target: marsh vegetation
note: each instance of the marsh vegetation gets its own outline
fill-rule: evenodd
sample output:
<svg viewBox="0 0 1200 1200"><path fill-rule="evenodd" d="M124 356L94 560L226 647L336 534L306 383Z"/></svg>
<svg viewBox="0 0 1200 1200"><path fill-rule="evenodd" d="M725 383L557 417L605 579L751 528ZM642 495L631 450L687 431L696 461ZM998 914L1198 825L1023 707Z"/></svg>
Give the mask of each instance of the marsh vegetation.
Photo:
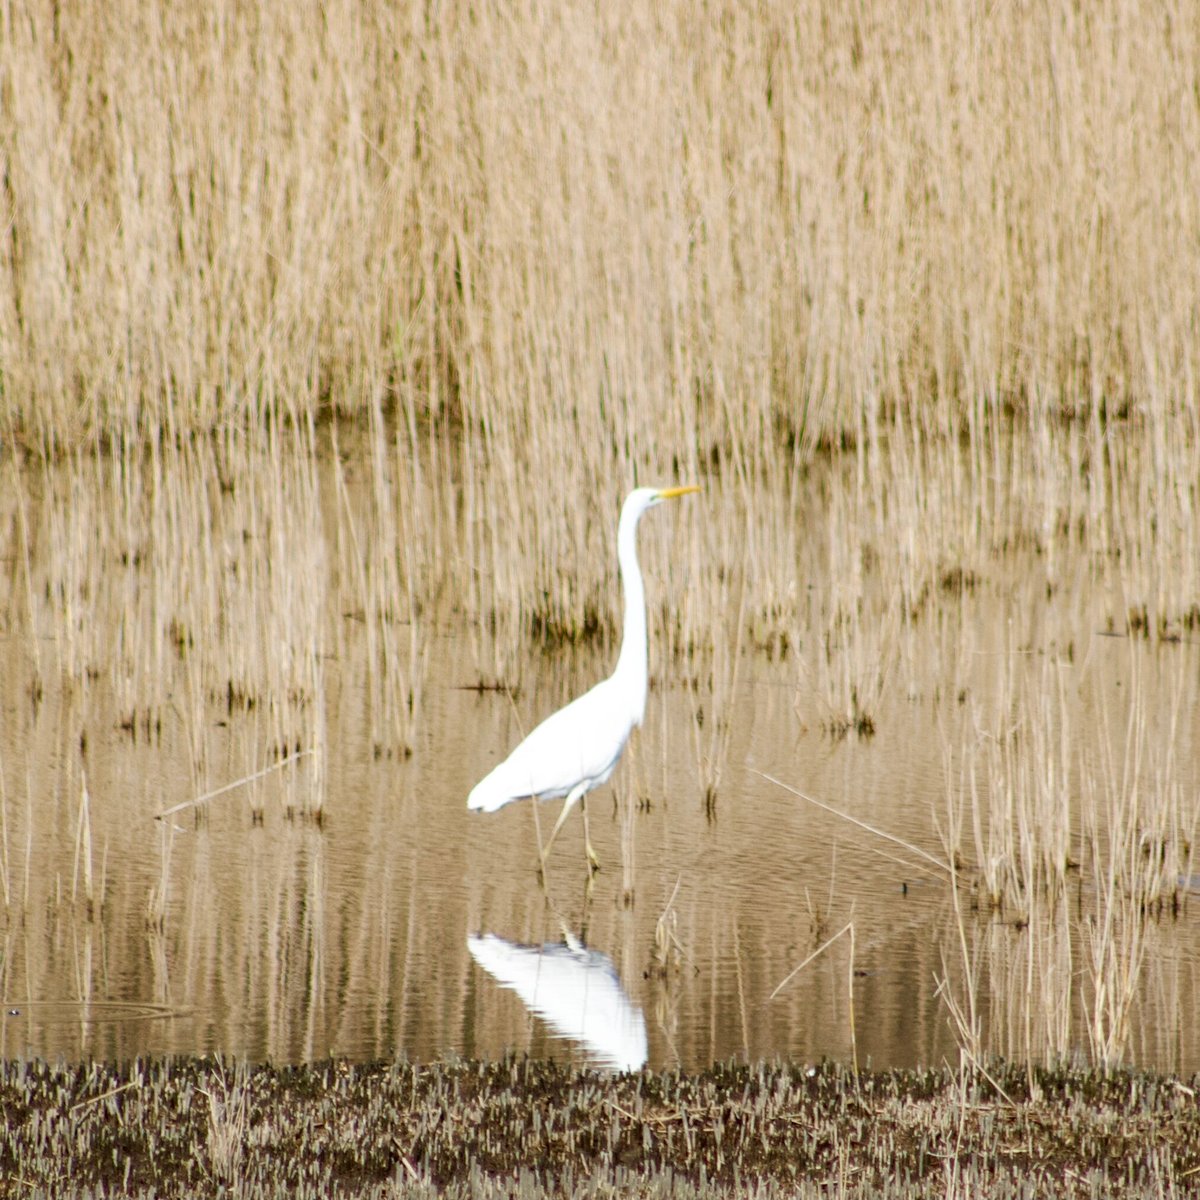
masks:
<svg viewBox="0 0 1200 1200"><path fill-rule="evenodd" d="M705 501L641 537L652 585L653 711L616 794L606 876L586 901L551 895L643 991L657 1061L796 1051L799 1028L848 1061L863 1047L864 954L894 963L897 892L924 891L891 992L918 996L925 1051L980 1066L998 1049L1018 1062L1197 1067L1195 932L1200 465L1199 29L1191 7L1163 3L1136 20L1115 3L990 9L796 6L557 9L293 7L31 6L3 16L0 223L1 872L4 998L78 1004L67 1043L26 1027L4 1049L142 1050L144 1041L96 1044L87 1006L116 996L191 1013L166 1046L306 1060L350 1045L365 1056L498 1049L531 1033L514 1010L473 999L465 936L491 925L526 942L547 937L543 898L526 894L532 839L519 811L484 833L467 825L461 802L512 734L591 682L619 632L612 517L633 482L701 482ZM815 988L761 1005L794 966L848 924ZM924 859L815 808L754 772L767 772L922 850ZM902 858L880 877L874 844ZM421 922L438 894L439 931Z"/></svg>
<svg viewBox="0 0 1200 1200"><path fill-rule="evenodd" d="M1165 1197L1181 1194L1200 1169L1195 1092L1190 1085L1133 1074L1095 1075L1072 1071L1009 1073L969 1082L951 1072L855 1073L833 1066L802 1070L776 1066L720 1065L690 1077L674 1072L608 1078L549 1064L510 1059L492 1064L445 1063L432 1067L324 1064L289 1069L233 1067L220 1061L135 1063L122 1070L4 1063L0 1083L6 1119L0 1139L0 1195L59 1194L64 1183L81 1193L184 1197L229 1192L267 1197L388 1196L420 1197L677 1196L706 1200L738 1196L850 1196L921 1197L931 1195Z"/></svg>

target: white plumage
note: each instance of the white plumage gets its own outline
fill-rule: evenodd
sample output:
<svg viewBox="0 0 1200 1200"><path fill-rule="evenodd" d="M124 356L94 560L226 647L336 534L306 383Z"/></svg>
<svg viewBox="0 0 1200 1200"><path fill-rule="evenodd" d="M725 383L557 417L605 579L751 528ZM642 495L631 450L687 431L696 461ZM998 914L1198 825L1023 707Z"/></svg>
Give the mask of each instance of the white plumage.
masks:
<svg viewBox="0 0 1200 1200"><path fill-rule="evenodd" d="M618 528L618 559L624 594L624 624L620 655L613 674L539 724L510 755L472 789L466 805L472 810L492 812L517 799L566 799L542 856L543 862L571 807L587 793L610 778L632 730L642 722L647 692L647 636L644 588L636 550L636 529L643 512L665 500L700 490L693 486L665 488L637 488L624 500ZM584 806L585 846L592 869L599 866L588 833Z"/></svg>

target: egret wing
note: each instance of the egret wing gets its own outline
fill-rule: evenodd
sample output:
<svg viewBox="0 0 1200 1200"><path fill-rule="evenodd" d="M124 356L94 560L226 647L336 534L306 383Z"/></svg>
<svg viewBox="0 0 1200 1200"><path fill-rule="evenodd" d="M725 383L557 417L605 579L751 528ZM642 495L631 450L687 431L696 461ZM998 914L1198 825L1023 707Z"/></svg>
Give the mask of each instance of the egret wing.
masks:
<svg viewBox="0 0 1200 1200"><path fill-rule="evenodd" d="M590 788L608 779L628 738L634 722L609 678L544 720L515 748L513 752L473 789L468 800L468 808L492 811L514 800L532 796L541 799L561 798L583 782Z"/></svg>

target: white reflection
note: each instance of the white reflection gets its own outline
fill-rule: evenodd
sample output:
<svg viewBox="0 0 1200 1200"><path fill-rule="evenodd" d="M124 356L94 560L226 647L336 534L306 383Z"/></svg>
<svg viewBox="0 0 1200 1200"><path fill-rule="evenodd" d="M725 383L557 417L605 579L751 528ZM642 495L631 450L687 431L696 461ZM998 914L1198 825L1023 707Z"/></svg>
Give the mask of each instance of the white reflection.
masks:
<svg viewBox="0 0 1200 1200"><path fill-rule="evenodd" d="M509 942L493 934L468 936L468 949L478 964L504 986L516 992L532 1013L545 1020L557 1036L581 1043L595 1064L617 1070L637 1070L646 1062L647 1044L643 1014L625 994L610 958L588 949L567 933L567 942L530 946Z"/></svg>

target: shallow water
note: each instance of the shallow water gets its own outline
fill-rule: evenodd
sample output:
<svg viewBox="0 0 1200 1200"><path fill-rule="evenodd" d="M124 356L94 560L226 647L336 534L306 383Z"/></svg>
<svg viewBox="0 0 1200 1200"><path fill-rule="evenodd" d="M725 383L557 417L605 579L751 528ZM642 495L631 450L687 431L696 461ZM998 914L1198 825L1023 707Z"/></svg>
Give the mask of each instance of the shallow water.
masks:
<svg viewBox="0 0 1200 1200"><path fill-rule="evenodd" d="M711 817L703 804L687 689L655 687L644 727L611 785L593 794L589 813L603 869L588 888L579 818L573 814L552 853L545 890L538 885L533 805L521 802L489 816L465 811L466 791L544 710L542 698L475 691L461 640L446 633L431 650L423 738L411 760L376 758L363 731L362 697L344 680L334 718L323 821L291 816L267 795L261 825L252 821L251 784L157 822L148 816L195 794L191 778L177 770L184 730L168 721L149 741L113 727L100 739L107 699L100 684L89 695L47 694L36 708L10 686L5 693L5 878L10 903L2 936L0 1054L114 1058L144 1053L227 1053L283 1062L325 1058L498 1056L510 1051L611 1063L615 1055L586 1033L587 1015L555 1021L555 961L589 955L600 972L574 994L595 1022L641 1027L650 1066L733 1058L835 1059L895 1067L957 1060L957 1041L936 980L963 981L963 948L946 879L915 853L824 811L765 778L771 776L939 859L946 856L936 828L946 808L945 734L963 705L888 695L871 738L835 738L798 720L795 665L748 658L738 685L727 764ZM1200 950L1191 913L1156 923L1132 1052L1142 1065L1196 1070L1200 1059L1193 1023ZM1009 920L967 912L965 927L988 1047L1011 1053L1020 1046L1022 948L1032 934ZM1128 686L1129 644L1098 636L1079 698L1081 721L1099 696ZM514 990L478 953L481 938L530 964L541 997ZM213 724L212 757L233 780L247 774L245 736L236 722ZM554 698L589 682L604 667L586 655L552 662L543 691ZM1143 670L1196 669L1195 650L1178 644L1153 653ZM75 744L87 727L85 822ZM160 923L149 918L152 896L165 883L169 900ZM795 967L850 922L853 927L795 975ZM302 793L305 761L279 772ZM93 904L86 903L85 845L90 842ZM627 824L622 815L633 791L643 802ZM543 837L558 809L553 803L540 810ZM639 1056L626 1040L616 1056L626 1066ZM1077 1026L1070 1043L1082 1055L1087 1043ZM549 945L540 970L530 949Z"/></svg>
<svg viewBox="0 0 1200 1200"><path fill-rule="evenodd" d="M466 812L466 793L541 718L608 672L612 654L546 648L531 635L503 652L521 662L519 693L480 689L480 635L456 612L420 628L420 701L411 757L379 748L364 621L331 590L337 633L311 670L321 694L277 714L210 695L184 636L154 674L156 717L128 722L129 686L105 671L54 669L123 636L154 581L128 566L103 610L97 593L113 583L112 556L76 568L97 511L112 500L75 479L47 486L42 531L22 567L21 515L7 513L9 571L0 594L0 1054L116 1058L148 1053L226 1053L264 1060L496 1057L512 1051L622 1066L702 1065L726 1058L832 1059L901 1067L957 1061L961 1047L1018 1058L1095 1057L1096 875L1075 871L1069 901L1042 915L975 907L968 860L957 905L945 868L955 819L966 860L978 847L971 826L993 791L1035 769L1071 813L1068 856L1087 859L1077 808L1093 771L1117 797L1176 796L1185 835L1196 826L1200 649L1185 636L1164 643L1111 635L1113 606L1094 558L992 561L983 585L942 587L918 620L876 629L865 619L821 658L840 584L807 563L810 626L801 626L782 659L751 651L713 666L714 690L694 686L655 644L647 718L610 783L592 794L588 815L603 868L589 887L578 814L565 824L540 885L534 805L522 801L491 815ZM1131 946L1125 1060L1158 1070L1200 1070L1195 1014L1200 978L1192 864L1183 864L1182 911L1166 906ZM850 660L859 680L879 679L873 736L833 736L828 727L831 673ZM212 522L219 562L239 564L249 508ZM652 605L664 601L668 530L642 539ZM327 746L278 768L280 726L291 720ZM269 615L279 574L252 581L269 599L227 618L234 630ZM717 721L729 723L714 805L704 800ZM1000 744L1017 757L1007 776L982 752ZM559 812L554 802L538 810L544 838ZM973 1001L974 1043L955 1020ZM810 503L828 504L828 487L817 480ZM303 510L291 546L308 545ZM59 575L35 559L49 545ZM212 492L198 473L199 510ZM172 627L145 641L173 643ZM236 489L217 498L247 506Z"/></svg>

